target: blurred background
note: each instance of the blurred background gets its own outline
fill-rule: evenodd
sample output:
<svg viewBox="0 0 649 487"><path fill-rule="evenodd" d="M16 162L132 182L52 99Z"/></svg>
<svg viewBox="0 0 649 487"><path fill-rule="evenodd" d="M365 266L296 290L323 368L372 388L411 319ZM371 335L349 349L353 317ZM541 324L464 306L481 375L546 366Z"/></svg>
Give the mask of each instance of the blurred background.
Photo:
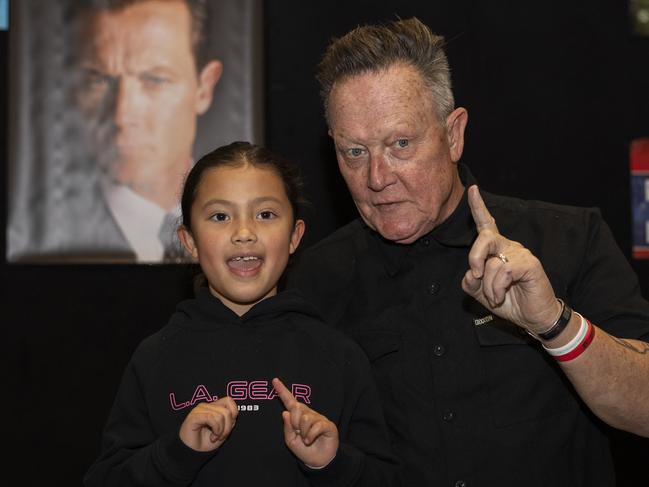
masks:
<svg viewBox="0 0 649 487"><path fill-rule="evenodd" d="M525 198L600 208L621 248L636 271L644 296L649 298L649 261L633 256L630 148L633 141L649 136L649 8L645 1L561 0L528 1L480 0L356 0L317 2L275 0L263 2L261 44L264 142L271 148L299 162L307 182L307 197L311 202L304 245L312 244L357 215L338 173L323 117L314 70L329 40L362 23L416 16L446 38L457 104L467 108L470 116L463 159L486 190ZM191 295L191 270L183 265L32 265L1 262L2 330L8 334L5 340L4 419L10 453L5 462L6 478L20 479L20 485L80 485L82 476L98 452L99 437L124 367L139 341L165 324L177 302ZM649 440L611 430L620 487L636 485L649 453ZM9 96L9 31L0 31L1 89L5 108L0 115L4 167L14 140L9 137L7 111ZM7 224L7 198L3 200L2 229ZM4 196L7 192L7 173L0 173Z"/></svg>

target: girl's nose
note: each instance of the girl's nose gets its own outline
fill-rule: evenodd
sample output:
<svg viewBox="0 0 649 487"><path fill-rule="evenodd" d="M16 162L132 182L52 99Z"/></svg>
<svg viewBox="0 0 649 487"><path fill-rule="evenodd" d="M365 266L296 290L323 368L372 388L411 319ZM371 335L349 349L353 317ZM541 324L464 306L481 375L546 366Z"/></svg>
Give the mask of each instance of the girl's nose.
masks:
<svg viewBox="0 0 649 487"><path fill-rule="evenodd" d="M232 243L237 244L249 243L253 243L257 241L256 235L249 225L240 225L237 230L233 233L232 238Z"/></svg>

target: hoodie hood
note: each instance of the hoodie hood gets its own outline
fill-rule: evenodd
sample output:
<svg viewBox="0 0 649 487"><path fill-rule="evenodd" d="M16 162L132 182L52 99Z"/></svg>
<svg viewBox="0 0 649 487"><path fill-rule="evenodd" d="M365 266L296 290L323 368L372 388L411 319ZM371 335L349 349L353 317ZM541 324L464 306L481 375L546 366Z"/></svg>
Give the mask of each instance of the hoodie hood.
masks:
<svg viewBox="0 0 649 487"><path fill-rule="evenodd" d="M195 298L183 301L177 305L175 313L171 317L170 324L193 329L213 330L226 326L261 326L270 322L274 322L276 318L294 315L310 317L321 321L321 317L313 306L304 298L300 292L294 289L287 290L265 299L256 304L247 312L243 315L239 316L226 306L204 286L197 293Z"/></svg>

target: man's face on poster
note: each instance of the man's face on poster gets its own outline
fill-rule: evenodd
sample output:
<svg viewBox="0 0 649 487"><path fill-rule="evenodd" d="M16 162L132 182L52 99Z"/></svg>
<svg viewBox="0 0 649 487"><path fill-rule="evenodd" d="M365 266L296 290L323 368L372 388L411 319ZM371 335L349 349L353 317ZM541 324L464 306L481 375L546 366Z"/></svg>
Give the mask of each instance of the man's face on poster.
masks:
<svg viewBox="0 0 649 487"><path fill-rule="evenodd" d="M181 1L159 1L154 0L135 3L120 9L95 12L89 15L84 26L86 43L81 64L83 74L79 97L82 108L89 120L94 145L92 150L101 151L100 158L110 169L110 173L117 181L145 194L155 186L161 175L173 175L177 178L189 168L196 129L196 117L207 110L211 103L213 88L220 74L221 64L215 60L198 72L192 47L191 17L187 5Z"/></svg>

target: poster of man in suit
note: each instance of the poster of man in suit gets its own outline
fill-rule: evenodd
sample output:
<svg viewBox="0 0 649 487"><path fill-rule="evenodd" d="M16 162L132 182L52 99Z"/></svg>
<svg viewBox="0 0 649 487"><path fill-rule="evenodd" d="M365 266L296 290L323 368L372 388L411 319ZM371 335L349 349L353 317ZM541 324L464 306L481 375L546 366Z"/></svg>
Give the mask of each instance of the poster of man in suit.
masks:
<svg viewBox="0 0 649 487"><path fill-rule="evenodd" d="M10 16L10 100L9 199L7 254L8 262L95 263L169 263L189 261L175 238L175 228L180 222L179 200L184 177L196 159L215 147L238 139L262 144L260 0L68 0L64 2L13 1Z"/></svg>

